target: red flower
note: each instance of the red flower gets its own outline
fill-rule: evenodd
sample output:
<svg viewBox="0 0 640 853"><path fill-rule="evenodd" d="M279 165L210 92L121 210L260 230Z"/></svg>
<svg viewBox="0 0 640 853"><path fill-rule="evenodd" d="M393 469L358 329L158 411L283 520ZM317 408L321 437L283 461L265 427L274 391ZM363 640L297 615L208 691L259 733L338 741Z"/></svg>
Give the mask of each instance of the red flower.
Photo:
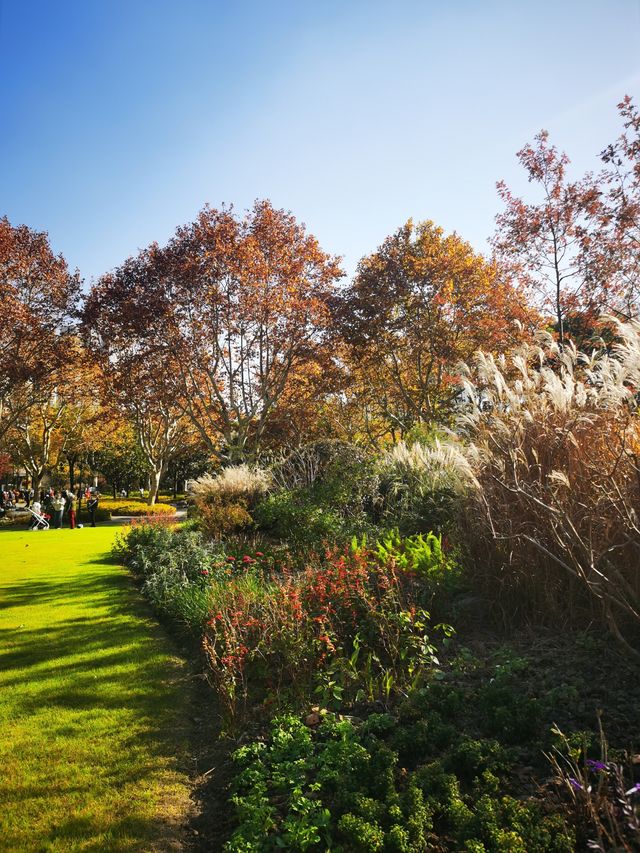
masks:
<svg viewBox="0 0 640 853"><path fill-rule="evenodd" d="M227 562L235 562L235 559L237 559L233 556L227 556L226 559Z"/></svg>

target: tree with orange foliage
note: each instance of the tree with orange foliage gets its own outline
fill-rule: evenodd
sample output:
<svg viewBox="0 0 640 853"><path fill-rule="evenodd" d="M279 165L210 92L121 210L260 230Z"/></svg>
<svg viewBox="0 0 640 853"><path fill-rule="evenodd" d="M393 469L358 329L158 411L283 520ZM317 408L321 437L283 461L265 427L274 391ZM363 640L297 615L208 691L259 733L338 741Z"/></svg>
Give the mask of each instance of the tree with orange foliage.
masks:
<svg viewBox="0 0 640 853"><path fill-rule="evenodd" d="M273 208L269 201L259 201L242 220L229 209L204 209L193 223L180 228L165 249L154 245L99 282L87 301L85 316L88 327L102 336L111 365L143 356L147 367L153 365L152 396L175 406L190 420L212 453L233 461L254 457L270 420L300 370L327 357L323 342L331 325L329 302L334 293L334 283L341 274L337 261L326 254L291 214ZM139 384L133 383L129 392L134 396Z"/></svg>
<svg viewBox="0 0 640 853"><path fill-rule="evenodd" d="M25 408L33 404L45 404L53 392L56 372L64 362L68 342L72 335L68 326L75 313L80 287L78 273L71 274L63 257L53 255L46 233L37 232L23 225L13 227L6 217L0 219L0 316L3 320L0 339L0 441L11 425L25 413Z"/></svg>
<svg viewBox="0 0 640 853"><path fill-rule="evenodd" d="M457 365L479 348L500 352L511 346L536 318L508 280L502 279L496 266L474 252L469 244L455 234L447 235L430 221L416 224L409 220L374 253L361 261L354 280L340 301L338 311L342 333L350 347L351 394L358 395L377 431L382 419L394 436L402 435L416 423L447 423L459 391Z"/></svg>
<svg viewBox="0 0 640 853"><path fill-rule="evenodd" d="M33 487L37 491L44 475L50 472L80 438L85 430L88 422L98 416L99 402L95 392L95 367L86 361L86 354L78 340L69 337L66 342L66 348L62 364L47 376L47 381L38 385L38 393L34 395L34 384L28 382L13 390L9 403L9 409L12 415L11 422L4 435L4 441L13 459L25 469ZM73 487L73 465L69 475Z"/></svg>

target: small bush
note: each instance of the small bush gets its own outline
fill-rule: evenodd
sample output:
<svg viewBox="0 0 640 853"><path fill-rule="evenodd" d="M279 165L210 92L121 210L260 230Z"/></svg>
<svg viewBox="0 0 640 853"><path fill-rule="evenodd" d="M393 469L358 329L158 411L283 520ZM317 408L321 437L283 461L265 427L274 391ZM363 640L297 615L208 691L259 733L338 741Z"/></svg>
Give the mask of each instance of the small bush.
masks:
<svg viewBox="0 0 640 853"><path fill-rule="evenodd" d="M371 517L377 491L377 480L371 456L358 447L339 441L319 441L294 451L286 458L272 467L275 487L267 497L256 506L253 516L259 528L272 536L305 548L319 547L324 543L344 543L355 534L360 534L372 528Z"/></svg>
<svg viewBox="0 0 640 853"><path fill-rule="evenodd" d="M403 534L435 530L440 532L449 530L455 525L462 510L466 495L476 487L475 475L467 458L458 445L452 442L442 442L436 438L431 446L418 443L408 446L403 442L398 443L379 460L380 492L378 511L382 522L388 526L398 527Z"/></svg>
<svg viewBox="0 0 640 853"><path fill-rule="evenodd" d="M261 498L265 495L271 484L270 475L265 470L258 468L252 468L247 465L241 465L224 468L217 476L205 475L194 481L191 488L191 493L199 503L219 505L242 504L250 508Z"/></svg>
<svg viewBox="0 0 640 853"><path fill-rule="evenodd" d="M252 507L266 494L271 482L269 474L261 468L251 468L246 464L223 469L221 473L215 477L205 475L194 482L192 486L192 494L196 504L196 511L201 523L202 530L209 537L219 539L227 535L245 532L253 526Z"/></svg>
<svg viewBox="0 0 640 853"><path fill-rule="evenodd" d="M169 616L200 637L209 609L208 580L214 575L221 556L219 549L204 541L199 532L188 530L175 530L165 524L149 523L144 522L132 527L119 536L114 547L114 553L142 581L143 590L158 611Z"/></svg>
<svg viewBox="0 0 640 853"><path fill-rule="evenodd" d="M236 534L247 530L254 526L254 522L243 501L224 505L215 503L200 503L198 510L201 528L207 537L220 539L231 534Z"/></svg>
<svg viewBox="0 0 640 853"><path fill-rule="evenodd" d="M362 449L352 444L336 440L316 441L293 451L285 459L273 466L273 478L279 488L288 492L307 493L316 504L335 508L342 516L358 518L371 507L377 493L377 477L372 456Z"/></svg>
<svg viewBox="0 0 640 853"><path fill-rule="evenodd" d="M229 851L260 849L340 849L358 851L396 851L418 853L430 849L464 851L512 851L516 853L573 853L576 838L560 814L552 814L531 796L520 801L505 793L505 782L489 768L505 774L504 758L496 745L469 742L457 751L466 758L463 780L436 759L411 770L401 764L393 743L403 726L390 716L384 729L376 734L367 721L362 727L327 713L315 730L291 715L274 719L268 737L241 747L233 756L239 769L232 787L239 826L225 848Z"/></svg>
<svg viewBox="0 0 640 853"><path fill-rule="evenodd" d="M104 508L108 510L112 516L129 516L136 517L159 516L170 516L175 515L176 511L174 506L162 503L157 503L150 506L144 503L132 501L127 501L121 502L115 501L104 505Z"/></svg>
<svg viewBox="0 0 640 853"><path fill-rule="evenodd" d="M397 570L393 561L381 562L373 553L361 549L340 554L328 552L325 563L292 575L273 576L266 580L252 571L212 592L212 610L203 641L213 680L231 718L248 702L270 690L277 698L283 688L296 692L298 699L314 685L323 702L334 704L356 700L385 701L410 684L415 685L436 666L435 649L429 637L429 614L415 606L417 580Z"/></svg>
<svg viewBox="0 0 640 853"><path fill-rule="evenodd" d="M300 547L321 547L323 543L335 543L347 540L353 534L354 529L335 508L316 502L305 489L289 490L284 489L270 495L257 506L253 514L257 526L263 531L276 538ZM359 525L355 531L361 531Z"/></svg>

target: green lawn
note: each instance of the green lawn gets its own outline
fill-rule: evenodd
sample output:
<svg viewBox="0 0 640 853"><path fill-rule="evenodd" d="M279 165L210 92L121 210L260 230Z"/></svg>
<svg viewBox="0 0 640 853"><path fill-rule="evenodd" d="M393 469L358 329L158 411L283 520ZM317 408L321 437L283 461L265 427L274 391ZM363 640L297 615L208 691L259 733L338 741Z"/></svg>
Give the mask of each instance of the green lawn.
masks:
<svg viewBox="0 0 640 853"><path fill-rule="evenodd" d="M1 851L145 851L181 849L176 831L188 808L188 778L179 765L186 763L186 729L188 690L179 680L186 674L169 641L147 610L124 570L110 562L108 555L117 527L74 530L29 531L0 531L0 847Z"/></svg>

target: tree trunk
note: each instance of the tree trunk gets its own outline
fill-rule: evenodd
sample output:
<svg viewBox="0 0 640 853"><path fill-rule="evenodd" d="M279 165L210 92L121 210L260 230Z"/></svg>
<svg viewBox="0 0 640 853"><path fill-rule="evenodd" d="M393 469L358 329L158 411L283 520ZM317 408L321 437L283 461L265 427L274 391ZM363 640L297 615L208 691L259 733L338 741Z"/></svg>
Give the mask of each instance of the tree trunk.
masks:
<svg viewBox="0 0 640 853"><path fill-rule="evenodd" d="M70 490L72 491L74 490L75 472L75 457L69 457L68 460L69 470L69 474Z"/></svg>
<svg viewBox="0 0 640 853"><path fill-rule="evenodd" d="M150 485L147 503L150 506L154 505L157 499L157 496L163 471L163 465L158 468L154 468L150 476Z"/></svg>
<svg viewBox="0 0 640 853"><path fill-rule="evenodd" d="M31 479L32 483L32 487L34 491L34 500L39 500L39 496L40 486L42 479L42 475L32 474Z"/></svg>

